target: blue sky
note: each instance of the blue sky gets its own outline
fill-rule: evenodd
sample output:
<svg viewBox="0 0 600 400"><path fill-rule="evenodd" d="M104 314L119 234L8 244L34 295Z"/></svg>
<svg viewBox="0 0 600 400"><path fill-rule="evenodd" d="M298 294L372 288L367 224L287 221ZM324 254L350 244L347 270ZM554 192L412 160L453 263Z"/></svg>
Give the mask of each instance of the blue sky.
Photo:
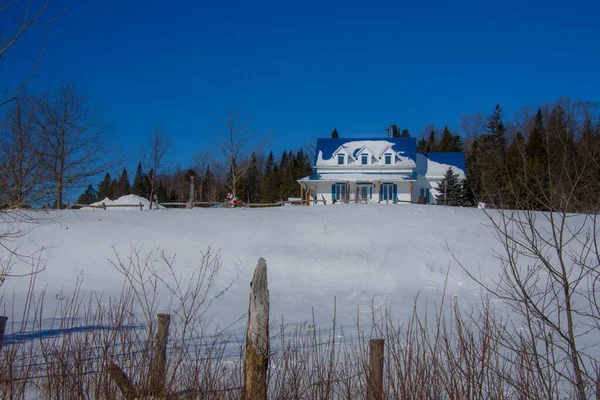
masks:
<svg viewBox="0 0 600 400"><path fill-rule="evenodd" d="M139 143L157 122L162 122L174 141L172 164L190 165L194 154L208 149L220 120L230 109L241 109L255 131L272 137L268 147L278 154L284 149L296 149L319 137L327 137L335 126L342 137L383 136L385 127L394 123L416 135L428 124L458 128L460 115L490 110L499 102L509 118L524 104L538 105L566 95L581 100L600 101L600 54L599 1L410 2L340 2L154 1L129 1L55 0L55 10L68 4L65 16L52 25L42 65L27 90L33 92L49 89L61 81L73 81L92 99L102 106L133 166L137 161ZM3 86L19 80L30 68L41 48L40 31L28 34L0 67Z"/></svg>

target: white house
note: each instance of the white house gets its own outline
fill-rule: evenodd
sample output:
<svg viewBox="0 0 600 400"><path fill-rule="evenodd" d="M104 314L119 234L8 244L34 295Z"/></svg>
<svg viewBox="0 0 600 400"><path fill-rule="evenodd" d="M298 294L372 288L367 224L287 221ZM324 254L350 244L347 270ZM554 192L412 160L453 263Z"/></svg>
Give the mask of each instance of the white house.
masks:
<svg viewBox="0 0 600 400"><path fill-rule="evenodd" d="M314 199L325 199L328 204L335 202L388 203L405 203L416 202L419 197L424 197L427 203L435 203L436 189L439 181L451 166L461 179L465 178L464 153L416 153L416 138L384 138L380 139L317 139L317 158L314 166L316 173L298 180L302 193L307 193L306 197Z"/></svg>

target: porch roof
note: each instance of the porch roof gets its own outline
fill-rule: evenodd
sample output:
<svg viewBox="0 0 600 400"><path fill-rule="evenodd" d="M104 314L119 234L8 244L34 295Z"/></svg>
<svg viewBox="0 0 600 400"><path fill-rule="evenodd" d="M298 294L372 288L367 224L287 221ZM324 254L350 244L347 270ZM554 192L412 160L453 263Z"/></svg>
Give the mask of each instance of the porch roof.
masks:
<svg viewBox="0 0 600 400"><path fill-rule="evenodd" d="M399 174L387 174L379 173L381 174L355 173L348 174L340 173L316 173L297 180L299 182L323 181L326 182L378 182L376 181L388 182L407 181L407 182L416 180L413 175Z"/></svg>

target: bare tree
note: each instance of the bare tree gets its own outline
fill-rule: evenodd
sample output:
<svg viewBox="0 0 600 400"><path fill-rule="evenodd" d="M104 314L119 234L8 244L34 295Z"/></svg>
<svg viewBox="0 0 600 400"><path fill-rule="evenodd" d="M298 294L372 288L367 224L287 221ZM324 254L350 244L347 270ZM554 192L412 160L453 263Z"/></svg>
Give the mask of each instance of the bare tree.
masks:
<svg viewBox="0 0 600 400"><path fill-rule="evenodd" d="M55 21L57 17L48 17L48 13L52 0L45 0L38 2L31 0L9 0L8 2L0 1L0 24L3 28L0 34L0 63L8 58L11 48L28 32L46 26ZM23 82L12 88L5 88L0 101L0 106L4 105L13 100L22 92L35 73L43 55L45 46L44 45L36 62L27 76L23 77Z"/></svg>
<svg viewBox="0 0 600 400"><path fill-rule="evenodd" d="M478 138L484 131L484 128L487 122L487 120L484 112L480 111L474 114L464 114L460 116L460 125L464 139L464 144L465 148L470 148L474 140Z"/></svg>
<svg viewBox="0 0 600 400"><path fill-rule="evenodd" d="M121 162L112 143L112 132L109 125L103 121L103 116L99 108L91 103L87 98L80 93L74 84L63 83L54 91L49 92L42 96L38 102L39 113L37 123L40 130L42 146L41 150L44 172L48 180L53 183L56 203L56 207L62 209L64 196L71 190L86 184L89 179L112 168Z"/></svg>
<svg viewBox="0 0 600 400"><path fill-rule="evenodd" d="M32 98L24 96L16 99L12 104L2 122L0 140L0 171L2 175L0 182L0 204L5 204L11 207L22 207L42 200L48 193L48 187L42 179L43 170L40 155L37 150L40 145L39 131L35 123L35 104Z"/></svg>
<svg viewBox="0 0 600 400"><path fill-rule="evenodd" d="M148 135L145 142L143 142L140 152L143 169L148 170L148 178L150 186L150 204L149 209L151 210L153 205L155 192L158 186L158 181L157 177L165 166L165 158L169 153L171 146L171 140L169 135L164 133L164 128L162 123L158 123Z"/></svg>
<svg viewBox="0 0 600 400"><path fill-rule="evenodd" d="M259 153L265 144L265 140L249 128L249 120L243 120L239 111L230 110L226 117L222 119L221 126L217 129L218 135L216 145L222 157L223 164L228 171L224 171L227 175L227 186L231 193L236 196L236 188L245 176L251 165L248 156L252 152Z"/></svg>

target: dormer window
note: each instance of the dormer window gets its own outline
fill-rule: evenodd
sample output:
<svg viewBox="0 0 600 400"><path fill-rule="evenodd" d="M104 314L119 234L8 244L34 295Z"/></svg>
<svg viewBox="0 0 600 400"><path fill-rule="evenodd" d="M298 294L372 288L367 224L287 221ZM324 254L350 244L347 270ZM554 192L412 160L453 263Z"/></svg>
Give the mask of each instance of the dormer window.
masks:
<svg viewBox="0 0 600 400"><path fill-rule="evenodd" d="M368 163L368 154L361 154L361 164L363 165L367 165Z"/></svg>
<svg viewBox="0 0 600 400"><path fill-rule="evenodd" d="M338 160L338 165L344 165L345 163L344 154L338 154L337 158Z"/></svg>
<svg viewBox="0 0 600 400"><path fill-rule="evenodd" d="M392 155L390 154L385 154L385 165L391 165L392 163Z"/></svg>

